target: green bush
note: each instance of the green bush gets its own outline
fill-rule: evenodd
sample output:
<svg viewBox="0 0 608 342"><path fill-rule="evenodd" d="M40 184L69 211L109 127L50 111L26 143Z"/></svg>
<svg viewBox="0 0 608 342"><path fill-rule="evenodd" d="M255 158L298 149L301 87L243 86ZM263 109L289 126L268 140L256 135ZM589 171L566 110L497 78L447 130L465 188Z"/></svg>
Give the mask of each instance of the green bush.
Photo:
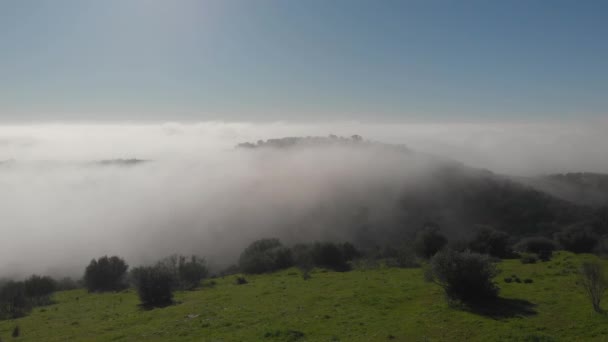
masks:
<svg viewBox="0 0 608 342"><path fill-rule="evenodd" d="M560 245L566 250L576 253L591 253L599 243L600 236L594 233L590 227L575 226L571 226L558 233L555 236Z"/></svg>
<svg viewBox="0 0 608 342"><path fill-rule="evenodd" d="M538 258L536 254L530 253L521 253L520 258L521 263L524 264L533 264L537 262L538 260Z"/></svg>
<svg viewBox="0 0 608 342"><path fill-rule="evenodd" d="M243 272L251 274L259 274L278 270L290 267L294 265L292 253L288 248L284 247L278 239L262 239L254 242L243 251L239 259L239 267Z"/></svg>
<svg viewBox="0 0 608 342"><path fill-rule="evenodd" d="M31 309L30 301L28 299L26 295L25 286L23 282L8 281L0 289L0 319L12 319L25 316Z"/></svg>
<svg viewBox="0 0 608 342"><path fill-rule="evenodd" d="M433 226L428 226L419 231L414 241L414 249L417 255L424 258L429 259L444 247L446 246L448 241L446 237L440 234L438 226L431 225Z"/></svg>
<svg viewBox="0 0 608 342"><path fill-rule="evenodd" d="M495 265L488 256L470 252L457 252L450 249L446 249L437 253L430 261L429 268L427 271L427 279L435 282L443 288L448 298L452 300L459 300L467 302L473 302L486 299L497 298L499 290L492 279L499 273Z"/></svg>
<svg viewBox="0 0 608 342"><path fill-rule="evenodd" d="M31 277L24 281L24 284L26 296L30 298L31 302L34 306L47 305L51 303L51 295L56 291L57 287L56 282L51 277L45 276L32 275Z"/></svg>
<svg viewBox="0 0 608 342"><path fill-rule="evenodd" d="M511 254L509 247L509 235L505 233L488 226L482 226L477 228L476 232L473 238L469 243L469 250L482 254L487 254L499 258L505 258Z"/></svg>
<svg viewBox="0 0 608 342"><path fill-rule="evenodd" d="M89 292L95 292L116 291L126 288L127 284L125 278L128 267L124 260L116 256L109 257L104 255L97 260L93 259L87 267L85 271L84 280L85 285Z"/></svg>
<svg viewBox="0 0 608 342"><path fill-rule="evenodd" d="M168 305L173 302L173 292L175 284L175 280L174 276L169 269L160 265L149 267L138 267L132 270L132 276L136 290L143 306L150 307L160 307Z"/></svg>
<svg viewBox="0 0 608 342"><path fill-rule="evenodd" d="M556 245L554 241L550 239L543 237L528 237L530 238L525 238L516 244L515 248L518 252L533 253L537 255L540 259L546 261L551 259L553 251L557 250L556 249Z"/></svg>

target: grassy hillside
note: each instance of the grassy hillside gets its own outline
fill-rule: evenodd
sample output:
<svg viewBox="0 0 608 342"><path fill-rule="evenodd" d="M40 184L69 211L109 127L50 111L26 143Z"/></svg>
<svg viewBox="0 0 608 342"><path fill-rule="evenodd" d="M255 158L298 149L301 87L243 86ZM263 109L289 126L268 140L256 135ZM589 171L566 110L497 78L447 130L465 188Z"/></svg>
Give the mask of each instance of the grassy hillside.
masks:
<svg viewBox="0 0 608 342"><path fill-rule="evenodd" d="M439 286L424 282L421 269L383 268L342 273L315 271L307 282L294 269L268 275L248 276L249 284L235 286L235 276L217 279L214 287L208 284L197 291L177 293L178 305L146 311L139 308L137 295L132 291L113 294L89 294L81 290L62 292L56 295L57 304L35 310L30 316L17 320L0 322L0 336L3 341L12 341L11 333L16 324L21 327L20 341L282 341L465 341L571 341L608 340L608 316L594 313L588 301L575 284L575 271L581 260L593 256L576 256L562 251L551 262L523 265L517 260L504 261L500 265L502 272L498 279L503 299L499 307L480 309L474 312L448 307ZM517 275L522 282L505 283L504 278ZM532 284L523 283L526 278L534 279Z"/></svg>

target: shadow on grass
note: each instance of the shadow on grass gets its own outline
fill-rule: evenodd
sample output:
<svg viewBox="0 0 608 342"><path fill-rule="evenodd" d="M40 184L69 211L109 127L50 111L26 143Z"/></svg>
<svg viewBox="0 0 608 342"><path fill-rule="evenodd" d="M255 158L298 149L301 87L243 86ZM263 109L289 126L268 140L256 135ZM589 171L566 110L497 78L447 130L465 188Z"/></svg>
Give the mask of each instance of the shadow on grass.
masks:
<svg viewBox="0 0 608 342"><path fill-rule="evenodd" d="M137 305L141 310L146 311L165 308L171 306L180 304L182 302L174 301L170 301L172 302L167 302L151 304L145 304L141 303Z"/></svg>
<svg viewBox="0 0 608 342"><path fill-rule="evenodd" d="M538 314L535 310L536 304L533 303L526 300L507 298L498 298L481 302L468 303L465 309L476 314L496 319L501 319L532 316Z"/></svg>

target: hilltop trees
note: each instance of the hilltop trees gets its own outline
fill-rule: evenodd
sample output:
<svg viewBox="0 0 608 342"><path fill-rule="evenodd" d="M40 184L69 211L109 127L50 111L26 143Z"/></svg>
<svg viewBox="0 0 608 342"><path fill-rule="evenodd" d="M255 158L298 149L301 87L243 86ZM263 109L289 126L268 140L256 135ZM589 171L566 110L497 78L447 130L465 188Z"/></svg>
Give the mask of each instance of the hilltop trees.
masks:
<svg viewBox="0 0 608 342"><path fill-rule="evenodd" d="M31 300L33 305L46 305L51 303L50 296L56 291L57 285L54 279L50 278L52 277L44 276L33 275L24 282L25 294Z"/></svg>
<svg viewBox="0 0 608 342"><path fill-rule="evenodd" d="M239 267L244 273L257 274L275 271L293 266L293 258L291 250L283 246L279 240L274 238L272 239L264 239L258 240L249 245L242 253L239 259Z"/></svg>
<svg viewBox="0 0 608 342"><path fill-rule="evenodd" d="M124 260L116 256L109 257L104 255L97 260L93 259L87 267L84 276L84 283L89 292L96 292L115 291L120 290L126 287L126 283L125 278L128 267Z"/></svg>

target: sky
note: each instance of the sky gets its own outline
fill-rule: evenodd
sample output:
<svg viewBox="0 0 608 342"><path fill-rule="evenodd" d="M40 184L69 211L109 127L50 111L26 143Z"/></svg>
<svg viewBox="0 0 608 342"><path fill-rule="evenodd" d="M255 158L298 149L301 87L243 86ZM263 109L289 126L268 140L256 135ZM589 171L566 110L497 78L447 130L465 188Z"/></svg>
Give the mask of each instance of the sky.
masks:
<svg viewBox="0 0 608 342"><path fill-rule="evenodd" d="M603 117L608 111L608 41L608 1L457 1L261 0L257 1L129 0L84 1L76 0L0 0L0 122L27 122L170 121L334 121L353 120L365 122L452 121L577 121Z"/></svg>

